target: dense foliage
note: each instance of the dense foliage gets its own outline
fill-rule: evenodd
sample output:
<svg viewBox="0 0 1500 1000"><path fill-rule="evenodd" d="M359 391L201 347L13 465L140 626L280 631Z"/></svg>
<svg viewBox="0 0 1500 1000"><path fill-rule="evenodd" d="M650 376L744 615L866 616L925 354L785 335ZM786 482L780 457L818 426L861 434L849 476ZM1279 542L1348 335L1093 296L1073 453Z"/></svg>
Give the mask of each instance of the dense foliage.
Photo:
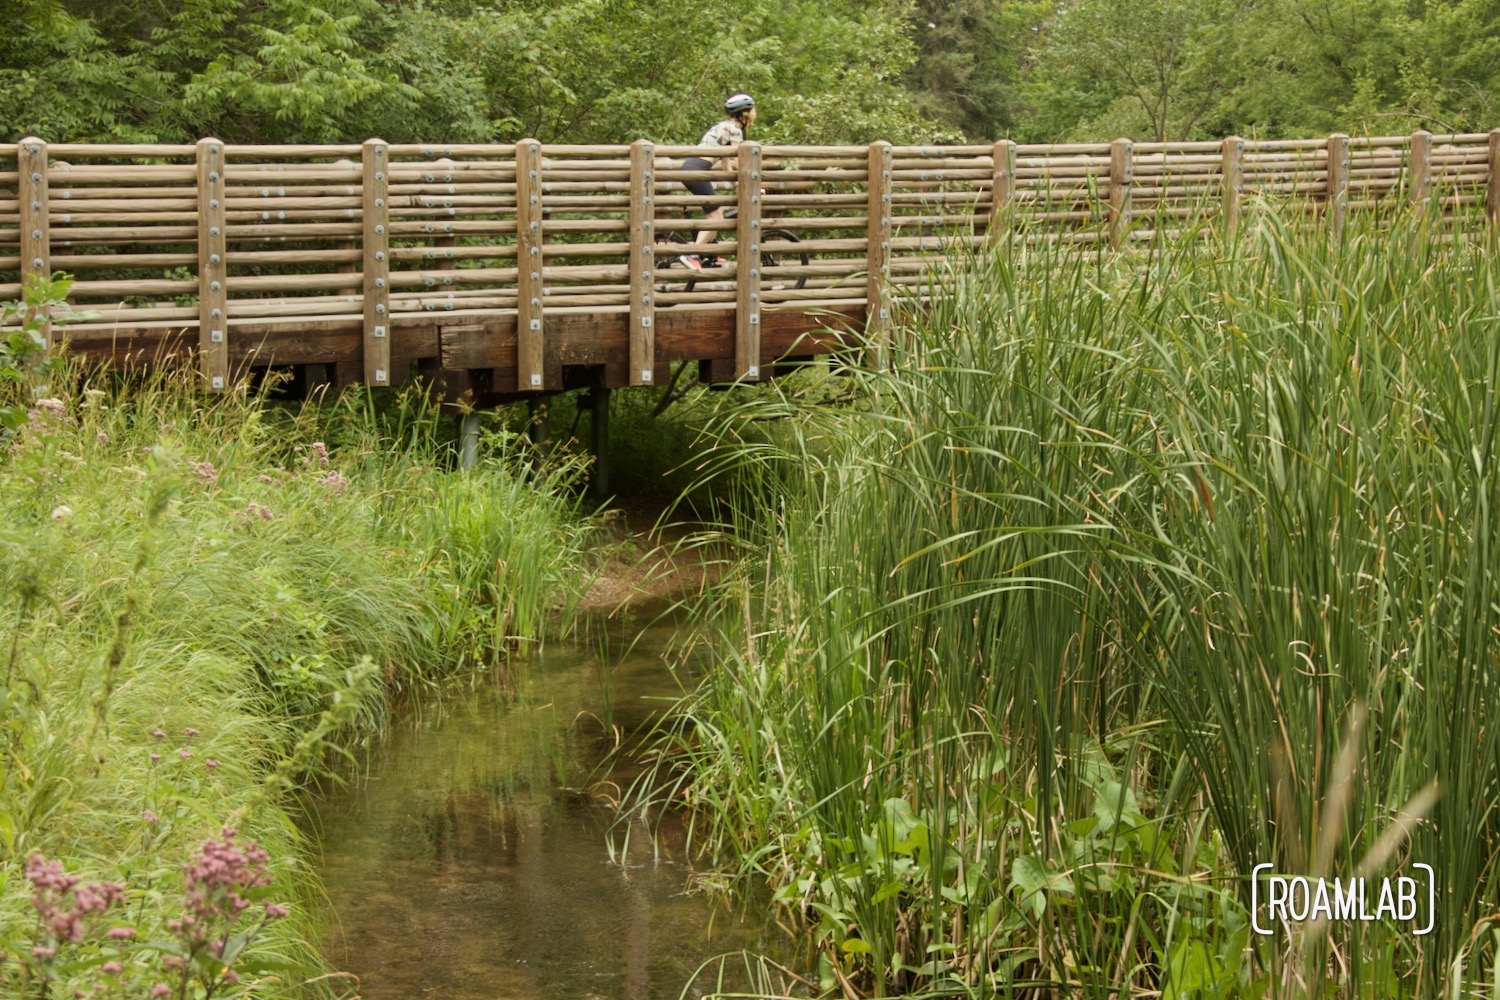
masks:
<svg viewBox="0 0 1500 1000"><path fill-rule="evenodd" d="M1177 243L1156 256L1088 260L1017 239L954 276L954 294L920 311L894 341L891 369L809 381L741 403L718 428L722 450L708 469L735 471L746 488L731 535L761 555L725 590L731 634L666 752L707 845L742 873L766 877L823 951L823 986L842 996L1307 998L1497 996L1493 898L1500 879L1500 734L1490 716L1500 695L1495 452L1500 448L1500 295L1488 249L1450 244L1415 217L1384 233L1351 225L1342 240L1265 215L1236 239ZM1273 938L1251 934L1256 865L1315 876L1383 878L1427 863L1436 874L1432 934L1396 921L1277 924Z"/></svg>
<svg viewBox="0 0 1500 1000"><path fill-rule="evenodd" d="M561 142L694 141L729 91L750 90L763 99L760 139L805 142L1014 138L1023 141L1115 137L1184 139L1227 134L1306 134L1342 129L1390 134L1422 126L1442 131L1491 127L1500 111L1500 0L687 0L669 5L607 0L170 0L148 6L116 0L8 0L18 11L0 34L0 139L187 141L211 134L235 142L402 141L507 141L526 136Z"/></svg>

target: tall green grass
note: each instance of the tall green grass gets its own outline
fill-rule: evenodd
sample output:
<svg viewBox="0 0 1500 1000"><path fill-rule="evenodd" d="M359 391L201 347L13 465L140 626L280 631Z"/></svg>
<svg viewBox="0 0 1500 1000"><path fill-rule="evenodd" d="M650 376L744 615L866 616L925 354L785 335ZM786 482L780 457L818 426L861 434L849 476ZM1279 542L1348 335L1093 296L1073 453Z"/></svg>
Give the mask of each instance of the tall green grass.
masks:
<svg viewBox="0 0 1500 1000"><path fill-rule="evenodd" d="M321 923L316 879L284 794L319 772L327 754L376 734L396 699L426 692L491 664L495 657L568 627L575 598L587 587L592 522L579 504L580 463L544 464L514 437L494 436L478 469L457 473L436 405L418 392L380 404L359 393L291 409L243 391L209 398L185 375L120 379L78 370L52 373L50 393L0 451L0 949L0 992L20 989L24 977L14 957L28 952L38 930L20 868L34 852L60 860L77 874L126 884L128 908L111 919L138 927L140 941L158 939L179 905L183 862L227 822L269 848L277 898L290 903L293 917L270 925L246 969L260 969L253 995L308 995L335 991L316 949ZM69 995L98 974L80 967L42 993L33 981L26 995ZM152 964L139 952L125 976L147 976Z"/></svg>
<svg viewBox="0 0 1500 1000"><path fill-rule="evenodd" d="M732 532L766 552L728 585L722 663L688 704L666 756L679 768L673 795L696 808L699 840L741 872L769 875L821 948L823 986L850 996L966 993L1011 996L1460 996L1495 990L1490 922L1496 893L1500 585L1495 526L1500 299L1492 248L1450 243L1415 215L1382 232L1351 224L1340 241L1264 210L1235 237L1162 243L1148 256L1082 258L1019 240L950 274L953 294L907 316L888 372L857 371L726 409L714 471L733 473L742 490ZM1261 862L1290 874L1383 876L1420 861L1437 870L1437 928L1426 937L1389 922L1251 932L1249 871Z"/></svg>

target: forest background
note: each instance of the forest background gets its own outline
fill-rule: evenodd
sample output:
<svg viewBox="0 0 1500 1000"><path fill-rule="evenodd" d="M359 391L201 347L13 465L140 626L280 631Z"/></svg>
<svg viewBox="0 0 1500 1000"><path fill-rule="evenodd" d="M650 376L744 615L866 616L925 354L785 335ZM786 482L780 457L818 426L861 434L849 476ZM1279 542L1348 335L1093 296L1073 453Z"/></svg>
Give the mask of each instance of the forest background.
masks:
<svg viewBox="0 0 1500 1000"><path fill-rule="evenodd" d="M1423 127L1439 132L1488 129L1500 121L1500 0L692 0L128 0L0 0L0 112L0 142L34 134L51 141L184 142L211 135L236 143L356 141L508 142L526 136L549 142L695 141L731 91L752 91L764 109L755 137L767 142L926 142L1010 138L1023 141L1294 136L1340 131L1397 134Z"/></svg>

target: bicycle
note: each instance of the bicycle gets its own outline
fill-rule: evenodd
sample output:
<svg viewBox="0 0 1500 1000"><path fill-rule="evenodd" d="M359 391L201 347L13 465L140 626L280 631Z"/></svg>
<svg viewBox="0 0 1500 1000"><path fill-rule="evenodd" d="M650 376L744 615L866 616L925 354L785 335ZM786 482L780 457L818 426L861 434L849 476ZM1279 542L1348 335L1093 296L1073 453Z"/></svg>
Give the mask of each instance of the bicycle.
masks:
<svg viewBox="0 0 1500 1000"><path fill-rule="evenodd" d="M805 267L810 263L810 255L804 251L793 251L789 253L773 254L763 249L760 254L761 266L767 268L774 268L784 264L797 263ZM784 229L763 229L762 241L779 241L797 243L801 240L795 233ZM673 253L676 258L692 252L691 248L694 244L681 231L673 230L666 233L664 241L671 244L679 245L685 248L681 253ZM765 287L778 290L789 287L796 291L805 287L808 277L804 274L795 277L790 285L783 283L772 284ZM684 292L692 292L699 279L689 276L685 282ZM733 220L737 215L737 208L731 207L725 211L723 218Z"/></svg>

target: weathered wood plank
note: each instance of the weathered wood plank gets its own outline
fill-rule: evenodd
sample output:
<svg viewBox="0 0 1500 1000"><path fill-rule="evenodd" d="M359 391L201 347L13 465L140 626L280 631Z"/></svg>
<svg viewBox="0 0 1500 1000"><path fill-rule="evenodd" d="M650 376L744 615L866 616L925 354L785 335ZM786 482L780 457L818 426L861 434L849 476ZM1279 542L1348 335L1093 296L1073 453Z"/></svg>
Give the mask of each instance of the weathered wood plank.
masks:
<svg viewBox="0 0 1500 1000"><path fill-rule="evenodd" d="M229 382L228 299L226 212L224 197L225 183L225 145L217 139L207 138L197 144L198 239L199 355L200 367L211 391L226 391Z"/></svg>
<svg viewBox="0 0 1500 1000"><path fill-rule="evenodd" d="M371 386L391 385L392 357L390 331L389 202L389 164L388 145L380 139L370 139L362 146L362 275L364 380Z"/></svg>

